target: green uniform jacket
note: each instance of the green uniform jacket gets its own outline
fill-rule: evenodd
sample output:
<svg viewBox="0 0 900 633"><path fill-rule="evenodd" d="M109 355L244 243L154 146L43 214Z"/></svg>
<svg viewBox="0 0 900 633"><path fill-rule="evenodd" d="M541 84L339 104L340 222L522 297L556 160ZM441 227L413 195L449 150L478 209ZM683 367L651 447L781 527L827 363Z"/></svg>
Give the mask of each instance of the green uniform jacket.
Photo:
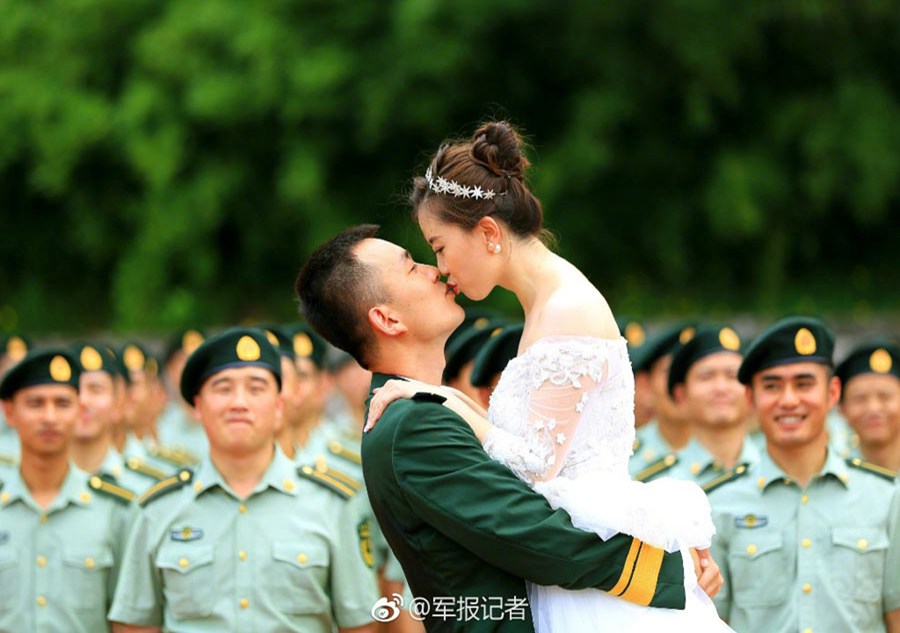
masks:
<svg viewBox="0 0 900 633"><path fill-rule="evenodd" d="M418 400L400 400L390 404L373 430L364 436L362 447L364 474L371 504L390 546L401 563L414 595L433 604L447 598L477 597L485 603L527 597L525 581L574 589L596 588L627 597L633 601L658 607L683 608L685 600L681 553L665 554L623 534L602 542L597 535L574 528L566 512L552 510L545 499L488 456L468 425L453 412L437 403ZM520 618L462 620L429 616L424 622L429 631L503 632L534 631L530 611L526 608ZM393 376L374 374L372 388L380 387Z"/></svg>

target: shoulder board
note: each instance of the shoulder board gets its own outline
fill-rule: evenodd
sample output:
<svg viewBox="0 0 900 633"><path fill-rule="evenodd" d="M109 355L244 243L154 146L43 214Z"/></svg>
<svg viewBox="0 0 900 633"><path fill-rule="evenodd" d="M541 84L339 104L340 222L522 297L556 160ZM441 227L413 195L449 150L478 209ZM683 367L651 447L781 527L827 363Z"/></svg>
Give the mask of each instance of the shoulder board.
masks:
<svg viewBox="0 0 900 633"><path fill-rule="evenodd" d="M184 469L175 475L162 480L148 489L138 500L139 505L146 506L149 502L161 497L170 492L179 489L191 481L193 475L190 470Z"/></svg>
<svg viewBox="0 0 900 633"><path fill-rule="evenodd" d="M157 445L150 450L150 454L174 465L181 467L191 466L199 462L198 458L189 452L184 450L161 445Z"/></svg>
<svg viewBox="0 0 900 633"><path fill-rule="evenodd" d="M325 457L319 454L314 461L314 467L316 472L329 476L343 483L355 492L359 491L363 487L363 483L356 478L340 470L334 468L327 465Z"/></svg>
<svg viewBox="0 0 900 633"><path fill-rule="evenodd" d="M673 452L664 457L635 474L634 480L639 481L645 481L659 474L668 470L678 463L678 458Z"/></svg>
<svg viewBox="0 0 900 633"><path fill-rule="evenodd" d="M12 455L4 453L0 453L0 464L4 464L14 466L18 464L18 461L16 457Z"/></svg>
<svg viewBox="0 0 900 633"><path fill-rule="evenodd" d="M702 490L707 494L725 484L738 479L747 474L749 463L742 463L731 470L707 482L701 486Z"/></svg>
<svg viewBox="0 0 900 633"><path fill-rule="evenodd" d="M350 499L356 494L355 490L338 479L328 474L319 472L311 466L306 465L296 469L299 476L317 483L330 490L344 499Z"/></svg>
<svg viewBox="0 0 900 633"><path fill-rule="evenodd" d="M125 460L125 467L129 470L154 479L160 481L167 478L168 473L149 464L137 457L132 457Z"/></svg>
<svg viewBox="0 0 900 633"><path fill-rule="evenodd" d="M861 470L869 472L875 475L892 482L897 478L897 471L869 462L863 460L859 458L847 459L847 464L852 467Z"/></svg>
<svg viewBox="0 0 900 633"><path fill-rule="evenodd" d="M96 492L110 497L117 501L121 502L130 503L134 501L136 496L134 492L120 486L113 477L98 475L92 475L89 480L89 486Z"/></svg>
<svg viewBox="0 0 900 633"><path fill-rule="evenodd" d="M360 466L362 462L360 454L345 447L341 442L336 440L329 442L328 451L337 456L343 458Z"/></svg>

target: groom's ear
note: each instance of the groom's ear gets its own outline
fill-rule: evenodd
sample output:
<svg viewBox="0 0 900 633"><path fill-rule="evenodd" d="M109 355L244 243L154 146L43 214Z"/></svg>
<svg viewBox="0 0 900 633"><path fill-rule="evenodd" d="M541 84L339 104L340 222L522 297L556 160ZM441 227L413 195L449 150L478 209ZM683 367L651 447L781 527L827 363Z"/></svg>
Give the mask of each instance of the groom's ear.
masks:
<svg viewBox="0 0 900 633"><path fill-rule="evenodd" d="M376 332L386 336L397 336L406 332L407 328L400 319L400 315L394 310L388 306L381 304L373 307L368 311L367 316L369 323Z"/></svg>

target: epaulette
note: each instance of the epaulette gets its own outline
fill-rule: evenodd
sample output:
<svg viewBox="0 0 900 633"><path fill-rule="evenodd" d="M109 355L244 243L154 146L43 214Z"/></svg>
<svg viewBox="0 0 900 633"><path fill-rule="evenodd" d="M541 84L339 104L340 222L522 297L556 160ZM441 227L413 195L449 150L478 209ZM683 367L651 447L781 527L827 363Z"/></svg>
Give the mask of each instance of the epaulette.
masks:
<svg viewBox="0 0 900 633"><path fill-rule="evenodd" d="M347 448L339 441L335 440L329 442L328 450L335 456L340 457L361 466L362 461L360 454Z"/></svg>
<svg viewBox="0 0 900 633"><path fill-rule="evenodd" d="M89 486L96 492L110 497L119 502L123 502L129 504L135 500L135 492L122 487L118 483L114 478L108 475L92 475L89 480Z"/></svg>
<svg viewBox="0 0 900 633"><path fill-rule="evenodd" d="M155 445L148 448L148 453L152 456L157 457L176 466L183 467L193 466L201 461L197 457L188 451L179 448L175 448L159 445Z"/></svg>
<svg viewBox="0 0 900 633"><path fill-rule="evenodd" d="M175 475L162 480L152 486L139 498L138 502L142 507L147 505L151 501L160 497L174 490L181 488L192 480L193 474L190 470L184 469Z"/></svg>
<svg viewBox="0 0 900 633"><path fill-rule="evenodd" d="M0 453L0 464L4 464L10 466L15 466L19 463L17 459L14 455L4 453Z"/></svg>
<svg viewBox="0 0 900 633"><path fill-rule="evenodd" d="M319 484L345 499L350 499L357 493L354 489L331 474L318 472L313 466L305 465L297 469L298 475Z"/></svg>
<svg viewBox="0 0 900 633"><path fill-rule="evenodd" d="M852 467L861 470L869 472L875 475L892 482L897 478L897 471L857 458L847 459L847 464Z"/></svg>
<svg viewBox="0 0 900 633"><path fill-rule="evenodd" d="M314 459L315 471L319 473L328 475L344 484L352 489L354 493L363 488L363 483L354 477L340 470L328 466L324 455L319 455Z"/></svg>
<svg viewBox="0 0 900 633"><path fill-rule="evenodd" d="M678 458L673 452L664 457L635 474L634 480L643 482L657 475L670 469L676 464L678 463Z"/></svg>
<svg viewBox="0 0 900 633"><path fill-rule="evenodd" d="M125 467L129 470L154 479L158 481L165 479L168 475L168 473L149 464L137 457L132 457L125 460Z"/></svg>
<svg viewBox="0 0 900 633"><path fill-rule="evenodd" d="M725 484L738 479L747 474L749 463L742 463L731 470L707 482L701 486L702 490L707 494Z"/></svg>

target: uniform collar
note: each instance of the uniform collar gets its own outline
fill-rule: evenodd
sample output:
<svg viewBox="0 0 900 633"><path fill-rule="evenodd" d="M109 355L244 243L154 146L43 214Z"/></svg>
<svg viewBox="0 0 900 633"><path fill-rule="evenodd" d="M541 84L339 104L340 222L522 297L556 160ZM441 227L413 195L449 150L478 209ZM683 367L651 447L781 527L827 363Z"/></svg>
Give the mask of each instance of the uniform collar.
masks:
<svg viewBox="0 0 900 633"><path fill-rule="evenodd" d="M715 459L712 454L693 436L688 444L678 455L680 462L688 465L693 475L701 476L709 471L720 472L725 470L724 466ZM736 464L756 465L760 460L760 452L748 436L744 436L740 454Z"/></svg>
<svg viewBox="0 0 900 633"><path fill-rule="evenodd" d="M98 471L98 474L110 475L116 479L121 479L124 469L124 461L121 455L111 446L108 451L106 456Z"/></svg>
<svg viewBox="0 0 900 633"><path fill-rule="evenodd" d="M287 457L276 443L274 447L274 456L259 482L250 495L258 494L271 487L283 493L293 496L297 495L296 484L297 477L296 465ZM196 498L211 488L219 487L235 496L207 454L193 478L193 486Z"/></svg>
<svg viewBox="0 0 900 633"><path fill-rule="evenodd" d="M774 461L766 450L761 450L760 455L760 478L757 486L763 489L767 489L773 484L779 482L785 484L790 484L794 483L792 478L783 471ZM827 451L825 463L819 473L813 477L812 482L819 478L832 477L846 487L849 479L847 464L831 449L826 449Z"/></svg>
<svg viewBox="0 0 900 633"><path fill-rule="evenodd" d="M29 490L21 476L19 468L11 471L0 494L0 507L4 507L20 500L39 513L48 514L53 511L62 509L71 503L83 507L89 506L93 500L93 493L87 488L88 475L75 467L70 461L68 471L57 496L46 509L40 508L33 499Z"/></svg>

